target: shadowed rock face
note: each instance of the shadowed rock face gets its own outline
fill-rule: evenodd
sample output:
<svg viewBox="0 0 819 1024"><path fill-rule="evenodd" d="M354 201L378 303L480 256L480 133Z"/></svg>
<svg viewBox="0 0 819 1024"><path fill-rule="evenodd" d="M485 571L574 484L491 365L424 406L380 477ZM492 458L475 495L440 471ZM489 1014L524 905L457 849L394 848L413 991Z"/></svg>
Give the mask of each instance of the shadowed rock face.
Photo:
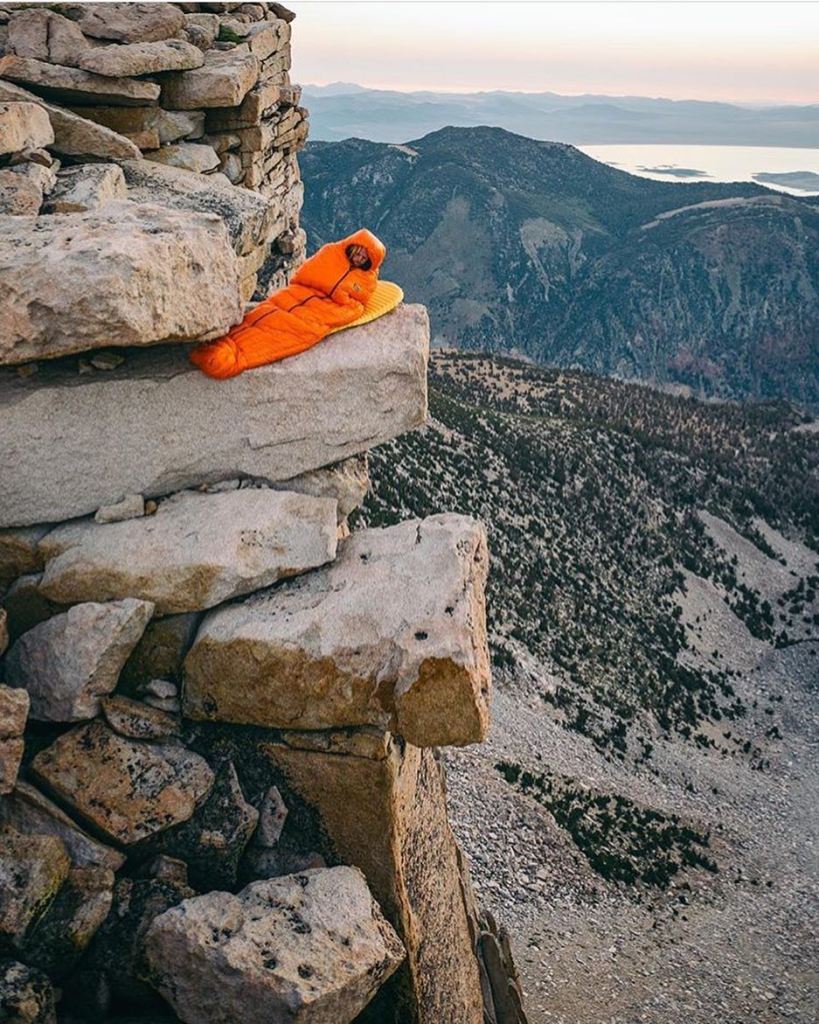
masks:
<svg viewBox="0 0 819 1024"><path fill-rule="evenodd" d="M490 674L482 599L488 562L483 529L476 521L451 514L400 524L388 530L355 533L342 544L336 563L297 582L260 593L244 602L218 609L205 619L186 662L184 709L189 717L299 729L315 729L368 724L387 726L391 721L406 739L420 746L480 742L487 728Z"/></svg>
<svg viewBox="0 0 819 1024"><path fill-rule="evenodd" d="M404 953L401 942L374 902L361 871L347 867L335 867L253 883L236 895L215 892L188 900L156 918L146 935L146 952L152 979L185 1024L230 1024L238 1020L261 1024L274 1020L296 1022L352 1020L401 963Z"/></svg>

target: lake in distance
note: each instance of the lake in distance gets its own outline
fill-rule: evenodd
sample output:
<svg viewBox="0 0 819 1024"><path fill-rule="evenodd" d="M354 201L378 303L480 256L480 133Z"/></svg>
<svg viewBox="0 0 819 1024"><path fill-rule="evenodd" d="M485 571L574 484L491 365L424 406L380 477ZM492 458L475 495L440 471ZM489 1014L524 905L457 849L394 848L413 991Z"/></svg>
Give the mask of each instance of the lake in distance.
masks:
<svg viewBox="0 0 819 1024"><path fill-rule="evenodd" d="M631 173L659 180L683 182L710 181L755 181L754 175L806 172L819 178L819 148L797 148L703 145L645 144L581 145L577 147L592 158ZM798 196L819 195L819 180L810 182L809 187L792 187L788 184L762 180L758 183L770 188Z"/></svg>

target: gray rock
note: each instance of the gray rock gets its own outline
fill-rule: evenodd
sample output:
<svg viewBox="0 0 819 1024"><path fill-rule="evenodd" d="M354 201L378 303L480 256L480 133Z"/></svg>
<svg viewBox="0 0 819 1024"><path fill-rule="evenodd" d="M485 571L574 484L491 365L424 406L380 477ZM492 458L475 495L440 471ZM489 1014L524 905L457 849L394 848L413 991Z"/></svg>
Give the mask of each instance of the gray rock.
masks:
<svg viewBox="0 0 819 1024"><path fill-rule="evenodd" d="M152 161L141 160L122 163L130 198L136 202L150 202L178 210L217 214L224 220L236 252L241 256L253 251L257 246L278 235L284 226L284 221L278 204L270 202L247 189L237 188L213 175L202 176L186 169L162 165Z"/></svg>
<svg viewBox="0 0 819 1024"><path fill-rule="evenodd" d="M6 656L6 675L10 685L26 689L31 701L30 717L42 721L74 722L94 717L100 710L99 698L115 689L121 669L143 632L154 610L151 601L128 599L106 603L91 602L78 604L38 625L17 640Z"/></svg>
<svg viewBox="0 0 819 1024"><path fill-rule="evenodd" d="M292 490L302 493L335 498L338 504L338 517L340 521L347 518L363 501L370 487L370 480L366 453L326 467L304 473L288 480L273 482L270 486L276 489Z"/></svg>
<svg viewBox="0 0 819 1024"><path fill-rule="evenodd" d="M0 1019L7 1024L56 1024L55 994L48 976L37 969L13 960L2 960L0 964Z"/></svg>
<svg viewBox="0 0 819 1024"><path fill-rule="evenodd" d="M122 2L118 3L87 3L61 4L60 11L76 22L84 35L100 39L126 43L149 42L170 39L185 26L185 16L179 8L169 3L143 3Z"/></svg>
<svg viewBox="0 0 819 1024"><path fill-rule="evenodd" d="M127 199L127 191L124 176L120 167L115 164L83 164L65 168L58 172L56 184L49 194L48 199L43 209L43 213L72 213L98 209L110 202Z"/></svg>
<svg viewBox="0 0 819 1024"><path fill-rule="evenodd" d="M152 679L145 687L145 693L157 699L164 700L175 699L178 694L178 687L174 683L164 679Z"/></svg>
<svg viewBox="0 0 819 1024"><path fill-rule="evenodd" d="M76 66L79 58L89 46L88 41L75 23L56 12L43 7L25 9L14 13L9 21L8 52L24 57L66 66Z"/></svg>
<svg viewBox="0 0 819 1024"><path fill-rule="evenodd" d="M256 840L259 845L267 848L274 847L279 841L288 814L288 810L281 794L276 786L272 786L266 793L261 805Z"/></svg>
<svg viewBox="0 0 819 1024"><path fill-rule="evenodd" d="M213 786L214 776L206 761L177 742L145 743L120 736L97 718L60 736L53 744L36 755L30 767L31 774L97 831L115 843L130 845L189 819Z"/></svg>
<svg viewBox="0 0 819 1024"><path fill-rule="evenodd" d="M19 949L24 942L27 931L46 909L54 898L68 875L71 861L62 842L54 836L29 836L10 831L0 832L0 946Z"/></svg>
<svg viewBox="0 0 819 1024"><path fill-rule="evenodd" d="M8 81L0 80L0 101L35 101L46 111L54 134L54 141L50 148L57 153L78 157L112 160L128 160L142 158L137 146L120 134L59 106L44 101L30 92Z"/></svg>
<svg viewBox="0 0 819 1024"><path fill-rule="evenodd" d="M233 107L238 106L259 78L260 66L258 58L249 52L239 52L236 48L225 52L209 50L204 54L204 66L193 70L169 74L162 84L161 105L171 109L192 109Z"/></svg>
<svg viewBox="0 0 819 1024"><path fill-rule="evenodd" d="M102 698L100 702L103 715L109 726L121 735L129 738L147 740L159 740L180 735L180 725L177 719L142 702L117 695Z"/></svg>
<svg viewBox="0 0 819 1024"><path fill-rule="evenodd" d="M184 353L173 346L130 354L127 365L105 374L78 377L72 368L42 366L37 376L22 381L17 374L0 372L0 430L5 442L0 448L0 526L27 525L88 514L132 491L148 497L241 475L279 481L359 453L423 423L426 413L427 313L421 306L404 306L365 326L338 333L301 355L224 381L212 381L188 364Z"/></svg>
<svg viewBox="0 0 819 1024"><path fill-rule="evenodd" d="M29 148L37 148L47 146L54 142L54 135L46 112L36 104L28 102L2 102L0 106L0 155L12 153Z"/></svg>
<svg viewBox="0 0 819 1024"><path fill-rule="evenodd" d="M179 71L200 67L204 60L202 52L196 47L180 39L170 39L166 41L146 42L88 48L77 59L78 66L87 71L108 77L127 77L171 71Z"/></svg>
<svg viewBox="0 0 819 1024"><path fill-rule="evenodd" d="M83 103L95 102L129 106L137 106L155 101L159 97L160 87L156 83L128 78L114 78L97 75L75 68L8 54L0 60L0 77L28 86L36 93L42 92L47 96L53 96L61 101L71 101Z"/></svg>
<svg viewBox="0 0 819 1024"><path fill-rule="evenodd" d="M151 980L186 1024L231 1024L238 1020L253 1024L274 1020L321 1024L350 1024L380 986L397 968L405 956L401 943L370 894L363 876L356 868L336 867L250 884L238 895L216 892L190 899L154 919L144 941Z"/></svg>
<svg viewBox="0 0 819 1024"><path fill-rule="evenodd" d="M48 358L109 346L114 336L121 345L149 345L166 339L183 340L222 334L242 317L236 261L223 226L213 215L182 215L162 207L116 202L97 210L29 221L11 218L0 221L0 364Z"/></svg>
<svg viewBox="0 0 819 1024"><path fill-rule="evenodd" d="M57 836L63 843L75 867L98 867L117 871L123 864L126 858L123 854L93 838L86 833L55 804L29 783L19 781L13 792L0 801L0 823L28 836L46 835Z"/></svg>
<svg viewBox="0 0 819 1024"><path fill-rule="evenodd" d="M29 711L29 698L26 692L0 684L0 795L7 794L13 790L17 779L17 775L24 751L23 735ZM0 642L0 654L4 645Z"/></svg>
<svg viewBox="0 0 819 1024"><path fill-rule="evenodd" d="M191 171L195 173L206 173L219 167L219 156L211 146L188 142L174 143L149 152L145 156L146 160Z"/></svg>
<svg viewBox="0 0 819 1024"><path fill-rule="evenodd" d="M12 216L36 216L40 211L46 192L50 192L56 181L56 169L30 162L17 164L0 169L0 213Z"/></svg>
<svg viewBox="0 0 819 1024"><path fill-rule="evenodd" d="M183 492L161 503L155 515L102 526L87 520L58 527L42 540L46 563L40 590L46 597L63 603L82 602L92 595L108 601L135 595L156 605L157 615L201 610L329 562L336 552L336 504L332 499L268 490L248 490L219 494ZM129 553L123 562L122 551Z"/></svg>
<svg viewBox="0 0 819 1024"><path fill-rule="evenodd" d="M488 560L484 527L468 517L446 514L403 523L383 530L363 530L342 541L335 563L302 578L215 610L205 618L185 663L184 714L190 718L306 730L371 724L390 728L418 747L481 742L488 728L491 675L486 632L484 594Z"/></svg>
<svg viewBox="0 0 819 1024"><path fill-rule="evenodd" d="M72 111L116 132L131 135L143 133L155 133L161 144L172 143L184 138L199 138L204 134L205 113L200 111L180 111L166 110L157 106L127 107L74 107Z"/></svg>
<svg viewBox="0 0 819 1024"><path fill-rule="evenodd" d="M142 494L128 494L120 501L114 504L100 507L94 515L94 521L101 524L121 522L144 516L145 512L145 502Z"/></svg>

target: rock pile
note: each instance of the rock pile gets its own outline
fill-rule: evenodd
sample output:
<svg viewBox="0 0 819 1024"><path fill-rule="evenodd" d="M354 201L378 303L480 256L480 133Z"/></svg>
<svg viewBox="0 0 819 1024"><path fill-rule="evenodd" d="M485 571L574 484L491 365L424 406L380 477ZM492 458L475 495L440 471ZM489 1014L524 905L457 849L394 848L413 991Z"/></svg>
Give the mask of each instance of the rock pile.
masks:
<svg viewBox="0 0 819 1024"><path fill-rule="evenodd" d="M220 214L227 222L237 260L231 266L228 249L218 237L202 238L199 256L181 247L164 266L169 287L176 283L176 294L238 319L238 294L201 304L201 293L210 291L220 274L228 280L238 273L241 298L263 297L284 284L289 271L303 259L305 238L298 225L302 194L296 155L307 135L306 111L299 106L300 88L289 83L291 13L277 3L236 4L102 3L0 5L0 212L15 215L93 212L121 199ZM40 242L29 253L34 266L55 242L28 232L25 239ZM20 362L48 354L21 345L0 362ZM119 254L131 253L140 236L140 214L133 210L135 239L121 235ZM63 230L99 231L92 216L90 225L61 224ZM30 285L33 294L48 278L48 264ZM221 259L223 266L215 273L194 265ZM22 246L18 244L13 254L23 282ZM97 294L116 290L116 280L100 284ZM174 336L161 323L153 341ZM191 261L189 282L175 276ZM188 323L189 338L201 333L201 324ZM101 309L97 322L117 327ZM110 262L111 253L100 253L99 265ZM203 221L198 230L219 235ZM123 173L107 164L112 161L124 164ZM170 307L183 312L181 300ZM82 325L70 313L67 322Z"/></svg>
<svg viewBox="0 0 819 1024"><path fill-rule="evenodd" d="M0 62L0 202L0 486L0 1009L13 1022L177 1019L188 1024L280 1019L316 1024L521 1024L523 1016L506 948L474 907L469 881L448 821L438 745L481 742L488 728L490 677L483 599L489 557L481 524L454 513L352 534L348 520L368 488L366 449L424 423L428 322L422 308L407 305L364 327L339 333L303 355L220 383L205 378L187 362L184 343L219 334L241 317L249 293L282 280L302 256L296 150L306 124L288 80L290 15L277 4L79 4L0 6L6 55Z"/></svg>

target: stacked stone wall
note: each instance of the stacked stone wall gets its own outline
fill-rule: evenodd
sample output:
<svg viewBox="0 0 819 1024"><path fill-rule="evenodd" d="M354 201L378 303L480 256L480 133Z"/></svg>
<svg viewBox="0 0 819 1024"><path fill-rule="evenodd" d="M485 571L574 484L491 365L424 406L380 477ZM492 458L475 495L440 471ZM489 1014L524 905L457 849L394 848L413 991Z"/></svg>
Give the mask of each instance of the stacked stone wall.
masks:
<svg viewBox="0 0 819 1024"><path fill-rule="evenodd" d="M482 524L452 513L351 534L348 521L368 489L367 450L425 422L429 324L424 308L407 304L365 326L342 331L302 355L219 382L203 376L187 359L188 344L218 336L240 320L249 301L284 283L303 257L297 152L307 124L289 77L291 14L277 4L86 4L0 5L0 454L0 1019L19 1024L178 1020L188 1024L294 1020L309 1024L523 1024L520 992L504 933L477 909L460 849L448 824L443 773L436 747L482 742L489 726L491 682L483 598L489 558Z"/></svg>

